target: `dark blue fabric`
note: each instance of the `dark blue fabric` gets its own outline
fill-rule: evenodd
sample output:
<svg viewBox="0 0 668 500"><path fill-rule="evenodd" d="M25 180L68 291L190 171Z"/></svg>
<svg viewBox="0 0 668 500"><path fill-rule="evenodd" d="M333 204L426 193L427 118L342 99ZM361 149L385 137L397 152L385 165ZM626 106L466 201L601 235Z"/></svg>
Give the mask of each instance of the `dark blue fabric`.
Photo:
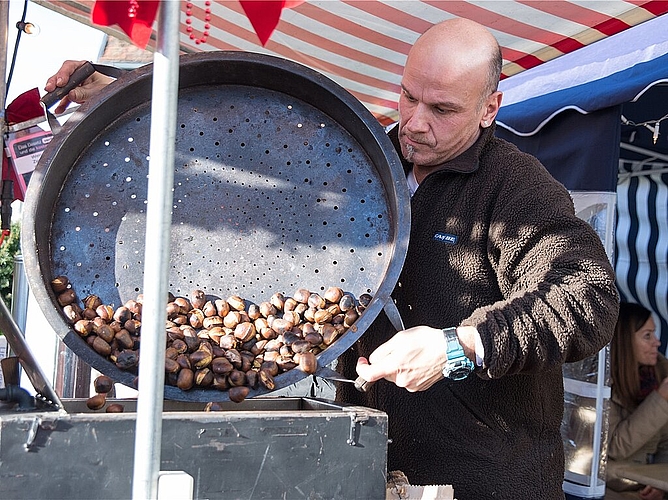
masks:
<svg viewBox="0 0 668 500"><path fill-rule="evenodd" d="M622 114L629 123L621 125L621 142L627 145L641 149L637 151L623 147L620 153L622 159L642 161L647 159L647 154L642 152L647 149L650 153L658 153L662 155L668 155L668 120L661 121L659 138L654 144L653 130L649 129L654 125L653 121L661 118L668 114L668 83L662 83L653 86L645 91L640 98L633 102L622 103ZM638 124L650 121L650 128Z"/></svg>
<svg viewBox="0 0 668 500"><path fill-rule="evenodd" d="M619 155L620 119L620 106L614 106L585 115L572 110L559 114L537 133L531 136L518 136L500 126L497 129L496 135L517 145L520 149L537 157L554 177L571 190L615 192L616 188Z"/></svg>

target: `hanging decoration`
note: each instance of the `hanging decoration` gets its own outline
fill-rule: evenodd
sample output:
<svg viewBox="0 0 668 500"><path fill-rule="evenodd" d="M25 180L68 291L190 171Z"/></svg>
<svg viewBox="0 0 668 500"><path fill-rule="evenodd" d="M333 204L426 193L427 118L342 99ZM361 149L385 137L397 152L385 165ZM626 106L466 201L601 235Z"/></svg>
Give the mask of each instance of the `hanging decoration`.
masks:
<svg viewBox="0 0 668 500"><path fill-rule="evenodd" d="M281 13L284 8L291 8L303 3L304 0L238 0L251 23L263 46L265 46L279 22Z"/></svg>
<svg viewBox="0 0 668 500"><path fill-rule="evenodd" d="M188 33L191 40L194 40L196 44L205 43L209 35L210 24L211 14L210 6L211 2L207 0L205 2L204 30L202 36L198 39L194 33L194 30L192 26L192 14L193 2L186 2L186 20L185 22L187 26L186 29Z"/></svg>
<svg viewBox="0 0 668 500"><path fill-rule="evenodd" d="M96 0L92 12L91 19L94 24L105 26L118 25L134 44L142 49L146 48L152 34L153 27L160 1L156 0ZM239 0L239 1L262 45L265 46L279 22L282 10L301 4L305 0ZM191 39L197 44L205 43L209 35L211 15L211 0L205 0L204 29L199 39L195 34L192 26L194 2L186 1L185 8L187 31Z"/></svg>
<svg viewBox="0 0 668 500"><path fill-rule="evenodd" d="M644 127L648 129L652 134L653 145L656 145L658 139L660 134L660 123L664 120L668 119L668 113L662 117L656 120L650 120L643 122L638 123L628 120L623 114L621 117L622 124L629 126L638 127Z"/></svg>
<svg viewBox="0 0 668 500"><path fill-rule="evenodd" d="M91 17L92 23L103 26L118 25L134 44L142 49L146 48L152 34L154 21L156 17L159 4L159 0L96 0L92 10Z"/></svg>

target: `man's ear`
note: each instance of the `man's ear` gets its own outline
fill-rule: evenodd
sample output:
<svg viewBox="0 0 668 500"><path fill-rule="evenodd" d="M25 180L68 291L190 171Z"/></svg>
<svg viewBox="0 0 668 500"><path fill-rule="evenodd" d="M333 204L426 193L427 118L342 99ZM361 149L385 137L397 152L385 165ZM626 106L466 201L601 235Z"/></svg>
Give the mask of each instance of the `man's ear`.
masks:
<svg viewBox="0 0 668 500"><path fill-rule="evenodd" d="M484 112L481 118L480 126L484 128L489 127L493 122L499 110L502 100L502 95L503 95L501 91L495 91L488 97L484 105Z"/></svg>

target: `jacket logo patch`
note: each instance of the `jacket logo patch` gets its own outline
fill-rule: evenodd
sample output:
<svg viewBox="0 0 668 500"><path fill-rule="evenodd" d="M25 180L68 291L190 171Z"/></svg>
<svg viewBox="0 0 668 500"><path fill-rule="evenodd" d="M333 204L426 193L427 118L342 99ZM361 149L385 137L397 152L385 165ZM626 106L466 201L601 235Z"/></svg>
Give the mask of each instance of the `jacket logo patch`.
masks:
<svg viewBox="0 0 668 500"><path fill-rule="evenodd" d="M447 244L454 245L456 244L458 240L458 236L452 234L439 232L434 234L434 240L442 242Z"/></svg>

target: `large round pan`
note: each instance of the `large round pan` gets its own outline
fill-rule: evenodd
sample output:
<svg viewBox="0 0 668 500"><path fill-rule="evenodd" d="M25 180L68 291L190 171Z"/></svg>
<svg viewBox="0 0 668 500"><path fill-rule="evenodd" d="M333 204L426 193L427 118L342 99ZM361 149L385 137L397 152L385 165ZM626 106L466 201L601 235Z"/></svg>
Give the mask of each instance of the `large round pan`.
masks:
<svg viewBox="0 0 668 500"><path fill-rule="evenodd" d="M354 327L319 355L319 365L328 365L359 338L387 303L406 256L410 223L409 197L400 162L381 125L353 96L323 75L288 60L244 52L210 52L181 56L171 238L170 292L187 297L194 288L223 299L234 293L252 302L267 300L275 291L290 295L300 287L319 292L334 284L357 296L369 292L374 298ZM95 293L107 304L119 305L143 292L143 278L152 67L146 66L128 73L74 113L43 154L26 193L22 230L23 257L31 290L58 336L85 362L119 382L131 385L134 377L95 353L65 320L49 283L57 275L67 275L80 298ZM202 388L185 392L167 385L164 392L167 399L207 401L224 399L226 394ZM296 369L277 377L277 390L292 384L306 375Z"/></svg>

